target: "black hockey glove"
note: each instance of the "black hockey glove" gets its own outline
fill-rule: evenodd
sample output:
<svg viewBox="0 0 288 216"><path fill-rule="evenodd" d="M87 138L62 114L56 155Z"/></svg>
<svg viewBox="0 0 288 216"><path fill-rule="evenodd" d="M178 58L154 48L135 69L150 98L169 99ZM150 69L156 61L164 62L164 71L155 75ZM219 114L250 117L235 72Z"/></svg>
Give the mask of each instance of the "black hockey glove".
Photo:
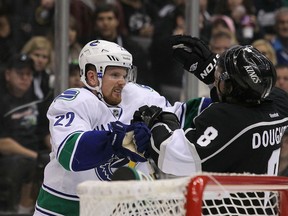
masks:
<svg viewBox="0 0 288 216"><path fill-rule="evenodd" d="M157 165L160 149L161 144L172 135L173 131L180 128L180 123L177 117L174 113L166 112L162 112L157 119L158 121L152 128L151 132L152 132L151 146L150 151L150 156L154 161Z"/></svg>
<svg viewBox="0 0 288 216"><path fill-rule="evenodd" d="M173 52L173 56L176 60L182 64L184 69L192 73L201 81L208 85L214 83L214 73L217 60L220 56L211 52L209 48L202 40L198 38L185 35L175 35L171 36L171 40Z"/></svg>
<svg viewBox="0 0 288 216"><path fill-rule="evenodd" d="M140 122L129 125L124 124L119 121L111 122L112 132L111 141L113 149L118 156L122 157L126 157L130 160L137 162L145 162L148 155L148 150L150 143L151 132L143 122Z"/></svg>
<svg viewBox="0 0 288 216"><path fill-rule="evenodd" d="M155 106L149 106L145 105L141 107L136 111L134 113L132 122L143 122L149 127L147 128L152 128L152 127L155 123L157 119L157 118L162 111L162 108Z"/></svg>
<svg viewBox="0 0 288 216"><path fill-rule="evenodd" d="M153 128L151 129L152 135L152 140L151 147L149 151L150 155L157 165L157 163L159 155L160 147L161 143L169 137L170 137L173 131L180 128L180 123L176 115L173 113L162 111L162 108L155 106L148 106L146 105L141 107L134 113L132 122L144 122L148 127L149 128Z"/></svg>

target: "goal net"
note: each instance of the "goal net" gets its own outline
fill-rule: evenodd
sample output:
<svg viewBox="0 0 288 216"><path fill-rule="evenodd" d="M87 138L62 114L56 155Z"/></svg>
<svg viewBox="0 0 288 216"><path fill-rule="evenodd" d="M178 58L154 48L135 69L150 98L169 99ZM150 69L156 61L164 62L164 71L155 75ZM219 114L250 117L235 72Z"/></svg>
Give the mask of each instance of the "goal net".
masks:
<svg viewBox="0 0 288 216"><path fill-rule="evenodd" d="M94 215L105 216L138 216L153 215L157 216L188 215L190 216L211 215L219 216L224 215L228 216L233 215L237 216L246 215L267 215L271 216L275 215L284 216L288 215L288 178L283 177L256 175L231 175L202 173L194 176L150 181L138 181L134 180L126 181L87 181L79 184L77 189L80 200L80 216Z"/></svg>

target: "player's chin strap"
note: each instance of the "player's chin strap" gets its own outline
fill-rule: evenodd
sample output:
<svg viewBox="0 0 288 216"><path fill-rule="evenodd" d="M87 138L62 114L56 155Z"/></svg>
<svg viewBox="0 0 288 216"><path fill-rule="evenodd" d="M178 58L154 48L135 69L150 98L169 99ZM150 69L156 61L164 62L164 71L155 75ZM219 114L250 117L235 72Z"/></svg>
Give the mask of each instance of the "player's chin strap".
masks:
<svg viewBox="0 0 288 216"><path fill-rule="evenodd" d="M106 105L110 105L108 104L107 104L103 98L102 90L101 89L102 85L102 81L101 79L97 79L99 80L99 85L94 87L90 86L83 77L83 80L81 76L81 80L88 89L93 90L97 92L96 95L98 98L100 100L106 104Z"/></svg>
<svg viewBox="0 0 288 216"><path fill-rule="evenodd" d="M87 89L88 88L92 90L95 90L96 91L96 95L98 99L105 103L105 104L109 106L110 105L106 103L103 97L103 95L100 87L99 86L93 87L87 85Z"/></svg>

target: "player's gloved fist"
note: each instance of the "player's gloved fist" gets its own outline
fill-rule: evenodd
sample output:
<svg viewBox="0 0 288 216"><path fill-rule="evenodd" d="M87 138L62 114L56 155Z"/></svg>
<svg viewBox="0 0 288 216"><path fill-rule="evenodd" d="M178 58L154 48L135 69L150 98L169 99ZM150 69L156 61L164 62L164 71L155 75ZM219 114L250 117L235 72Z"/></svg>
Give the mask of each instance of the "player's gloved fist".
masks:
<svg viewBox="0 0 288 216"><path fill-rule="evenodd" d="M134 139L136 146L137 151L145 155L145 157L148 157L148 151L147 151L149 147L150 143L151 134L150 130L145 123L141 122L140 122L132 124L134 125Z"/></svg>
<svg viewBox="0 0 288 216"><path fill-rule="evenodd" d="M134 113L132 122L143 122L150 128L154 125L157 120L157 118L160 114L162 112L162 108L155 106L154 105L149 107L150 106L145 105L141 107Z"/></svg>
<svg viewBox="0 0 288 216"><path fill-rule="evenodd" d="M151 147L149 150L150 154L150 157L154 160L156 164L158 164L158 160L160 149L161 144L172 135L173 131L174 131L180 128L180 123L177 116L173 113L169 112L163 112L159 115L158 119L158 122L152 127L151 132L152 132Z"/></svg>
<svg viewBox="0 0 288 216"><path fill-rule="evenodd" d="M150 131L147 127L147 126L142 123L144 125L139 125L139 123L137 123L129 125L124 124L118 121L111 123L112 131L111 137L111 141L113 149L118 156L122 157L126 157L131 160L137 162L143 162L147 161L143 153L147 150L150 144L150 135L151 137ZM144 140L145 140L147 141L145 143ZM139 152L136 150L139 149ZM143 142L142 140L139 139L143 139Z"/></svg>
<svg viewBox="0 0 288 216"><path fill-rule="evenodd" d="M217 60L220 56L211 52L209 48L202 40L198 38L185 35L175 35L171 36L171 40L173 52L173 56L176 60L182 64L184 69L192 73L200 80L206 84L212 84L214 81L214 73Z"/></svg>

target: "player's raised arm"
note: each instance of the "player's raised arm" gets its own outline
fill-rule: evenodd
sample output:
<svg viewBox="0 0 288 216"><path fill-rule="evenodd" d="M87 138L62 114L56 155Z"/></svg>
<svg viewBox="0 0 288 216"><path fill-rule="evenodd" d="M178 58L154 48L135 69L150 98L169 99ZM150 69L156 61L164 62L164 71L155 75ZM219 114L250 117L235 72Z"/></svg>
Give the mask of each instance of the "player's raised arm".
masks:
<svg viewBox="0 0 288 216"><path fill-rule="evenodd" d="M217 60L220 56L211 52L209 48L202 40L198 38L185 35L176 35L171 37L171 41L173 52L173 56L178 62L182 64L184 69L193 74L201 81L208 85L213 84L214 80L214 73L216 65Z"/></svg>

